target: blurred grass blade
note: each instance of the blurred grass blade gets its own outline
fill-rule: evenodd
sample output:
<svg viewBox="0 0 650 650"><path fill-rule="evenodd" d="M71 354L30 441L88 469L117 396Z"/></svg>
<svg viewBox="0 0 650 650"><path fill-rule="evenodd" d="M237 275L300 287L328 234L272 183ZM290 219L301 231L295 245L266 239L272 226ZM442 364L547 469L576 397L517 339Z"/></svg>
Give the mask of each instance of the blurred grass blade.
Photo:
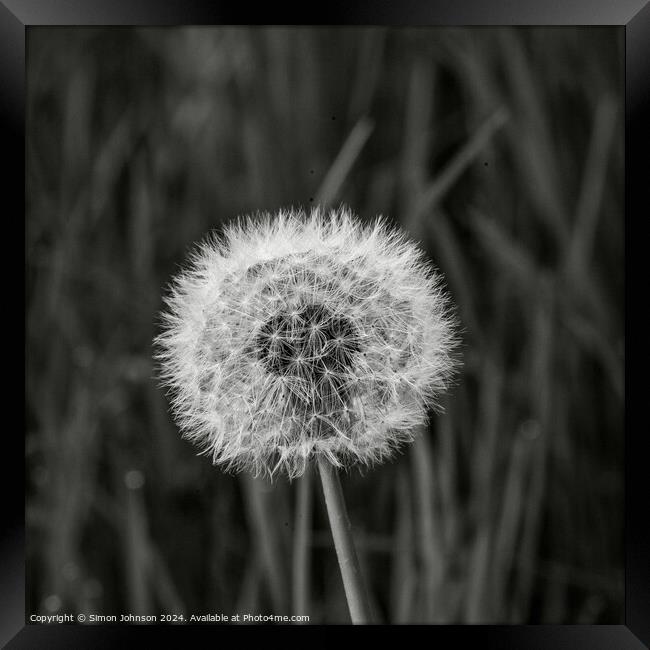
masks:
<svg viewBox="0 0 650 650"><path fill-rule="evenodd" d="M470 165L487 145L492 137L508 121L508 112L502 107L496 111L482 124L468 141L456 154L453 158L424 191L415 208L413 219L420 219L431 210L434 209L462 174Z"/></svg>
<svg viewBox="0 0 650 650"><path fill-rule="evenodd" d="M263 478L256 478L244 473L241 478L250 526L254 533L254 546L261 555L266 579L275 613L286 612L288 605L286 576L288 575L285 569L286 562L283 554L276 519L271 515L274 511L268 484Z"/></svg>
<svg viewBox="0 0 650 650"><path fill-rule="evenodd" d="M397 473L395 501L396 529L392 562L391 591L391 599L392 623L399 624L413 622L415 589L417 580L413 560L414 538L411 495L409 481L404 470Z"/></svg>
<svg viewBox="0 0 650 650"><path fill-rule="evenodd" d="M138 489L126 488L126 520L125 524L126 544L126 562L125 572L128 582L129 612L138 615L146 615L154 613L150 583L152 560L148 542L148 537L145 511L141 491Z"/></svg>
<svg viewBox="0 0 650 650"><path fill-rule="evenodd" d="M260 554L255 553L246 566L239 593L236 602L237 612L246 612L257 611L261 608L260 593L260 585L263 572Z"/></svg>
<svg viewBox="0 0 650 650"><path fill-rule="evenodd" d="M539 537L543 507L549 439L555 426L554 399L553 329L554 325L554 295L548 286L545 291L540 293L536 311L532 316L533 324L533 334L530 345L531 367L531 383L536 386L535 398L533 403L536 419L528 431L528 435L533 447L528 489L526 495L526 507L518 556L517 586L514 606L518 609L511 619L518 620L528 617L533 579L538 555Z"/></svg>
<svg viewBox="0 0 650 650"><path fill-rule="evenodd" d="M414 489L413 496L418 515L416 519L417 538L419 542L419 552L423 570L420 576L423 601L424 619L420 622L440 622L444 620L445 612L445 602L438 599L438 593L443 579L444 569L444 556L441 546L441 533L435 522L436 510L433 499L434 493L432 452L428 430L421 428L413 445L411 456L414 468Z"/></svg>
<svg viewBox="0 0 650 650"><path fill-rule="evenodd" d="M523 290L528 290L537 285L541 273L530 253L522 244L508 235L496 220L485 216L473 209L471 224L481 245L492 260L503 268L511 279Z"/></svg>
<svg viewBox="0 0 650 650"><path fill-rule="evenodd" d="M612 97L605 97L597 106L589 149L585 165L580 193L576 210L575 223L567 256L567 267L572 275L585 270L593 247L598 217L600 213L601 200L607 184L606 177L608 159L615 132L618 113L617 104Z"/></svg>
<svg viewBox="0 0 650 650"><path fill-rule="evenodd" d="M522 526L525 504L525 487L531 460L531 449L524 426L513 442L505 485L503 489L503 498L498 520L494 553L492 559L491 572L492 613L494 622L507 623L510 604L509 593L507 587L515 561L518 536Z"/></svg>
<svg viewBox="0 0 650 650"><path fill-rule="evenodd" d="M186 615L187 610L179 593L166 563L157 547L151 542L152 566L152 575L156 592L162 607L166 612L172 615Z"/></svg>
<svg viewBox="0 0 650 650"><path fill-rule="evenodd" d="M500 409L502 402L502 373L494 362L488 359L484 363L481 385L480 420L481 431L479 440L480 448L474 467L474 499L476 510L475 518L477 529L470 561L469 583L467 593L467 623L484 623L492 620L489 578L494 525L493 527L494 498L492 492L497 482L496 472L499 444Z"/></svg>
<svg viewBox="0 0 650 650"><path fill-rule="evenodd" d="M566 241L568 233L566 204L562 191L562 180L558 174L557 162L558 156L554 146L556 142L549 124L549 112L546 108L538 77L533 70L521 31L517 30L499 30L498 34L509 88L513 96L518 119L509 133L510 148L516 161L516 170L520 175L537 210L539 216L559 242Z"/></svg>
<svg viewBox="0 0 650 650"><path fill-rule="evenodd" d="M351 120L356 120L361 115L366 114L369 110L381 71L383 53L386 39L386 29L382 27L371 27L363 30L360 36L359 51L355 75L355 82L353 86L353 93L350 100L348 115Z"/></svg>
<svg viewBox="0 0 650 650"><path fill-rule="evenodd" d="M349 135L327 174L316 196L316 203L325 207L336 199L354 163L373 130L373 122L367 118L362 118L357 123Z"/></svg>

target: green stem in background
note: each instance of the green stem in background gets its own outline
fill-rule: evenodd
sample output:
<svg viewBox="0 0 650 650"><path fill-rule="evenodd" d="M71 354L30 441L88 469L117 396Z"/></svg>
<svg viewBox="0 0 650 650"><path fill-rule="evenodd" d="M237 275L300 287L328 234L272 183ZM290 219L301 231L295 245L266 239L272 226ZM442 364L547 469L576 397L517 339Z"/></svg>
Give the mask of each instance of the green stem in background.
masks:
<svg viewBox="0 0 650 650"><path fill-rule="evenodd" d="M341 485L337 471L327 460L319 456L317 461L333 537L351 618L354 624L371 623L370 609L351 532L351 527L345 504Z"/></svg>

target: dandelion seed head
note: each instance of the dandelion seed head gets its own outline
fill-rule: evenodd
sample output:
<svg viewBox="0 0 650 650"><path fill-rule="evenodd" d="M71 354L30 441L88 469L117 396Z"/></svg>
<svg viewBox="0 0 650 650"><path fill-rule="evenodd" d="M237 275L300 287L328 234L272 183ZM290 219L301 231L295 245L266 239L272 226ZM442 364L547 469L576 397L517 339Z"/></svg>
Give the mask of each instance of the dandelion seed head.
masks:
<svg viewBox="0 0 650 650"><path fill-rule="evenodd" d="M163 315L163 332L155 339L162 380L170 390L172 410L183 435L227 470L270 474L285 472L292 478L302 474L313 455L321 454L336 466L369 465L389 457L399 446L412 440L414 428L426 422L428 410L438 408L438 398L453 376L456 339L453 315L440 278L413 242L380 219L367 226L345 208L325 214L317 208L308 213L288 211L242 219L228 225L221 236L211 235L191 255L188 266L172 282Z"/></svg>

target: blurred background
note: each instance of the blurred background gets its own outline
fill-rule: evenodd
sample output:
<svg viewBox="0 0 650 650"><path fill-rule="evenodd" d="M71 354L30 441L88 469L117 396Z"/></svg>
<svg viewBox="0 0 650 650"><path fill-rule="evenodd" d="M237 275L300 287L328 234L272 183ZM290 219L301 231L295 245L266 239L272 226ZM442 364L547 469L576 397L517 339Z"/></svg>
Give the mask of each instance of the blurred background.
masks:
<svg viewBox="0 0 650 650"><path fill-rule="evenodd" d="M152 365L152 346L166 285L198 238L237 215L280 207L347 204L365 220L381 212L410 231L445 275L463 327L463 369L440 414L418 440L388 464L343 476L343 486L376 618L383 623L623 623L623 111L623 33L621 28L163 28L28 28L27 219L26 515L29 613L203 613L308 614L313 624L349 621L320 487L309 479L268 482L224 474L179 437Z"/></svg>

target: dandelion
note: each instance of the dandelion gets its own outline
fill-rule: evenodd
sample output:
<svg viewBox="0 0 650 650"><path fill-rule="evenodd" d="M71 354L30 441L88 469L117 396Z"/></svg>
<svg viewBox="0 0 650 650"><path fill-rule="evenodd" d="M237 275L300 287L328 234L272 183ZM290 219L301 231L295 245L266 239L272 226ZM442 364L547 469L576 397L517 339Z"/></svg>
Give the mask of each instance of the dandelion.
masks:
<svg viewBox="0 0 650 650"><path fill-rule="evenodd" d="M226 470L272 475L284 471L291 479L304 473L310 460L317 459L329 506L345 514L335 468L372 464L387 458L401 445L412 440L415 426L423 424L453 372L454 326L441 280L412 241L380 219L366 226L345 208L326 214L315 208L310 214L291 211L240 220L226 227L222 236L210 236L192 255L189 266L173 281L163 316L164 331L157 339L161 375L172 396L172 410L184 435Z"/></svg>
<svg viewBox="0 0 650 650"><path fill-rule="evenodd" d="M326 216L315 210L308 216L292 212L241 221L227 228L222 239L212 236L192 255L190 267L176 278L167 301L164 333L157 339L164 381L172 389L174 414L185 436L227 469L273 474L282 470L293 478L303 473L309 459L320 454L336 467L373 463L387 457L400 445L411 440L413 428L425 422L428 408L436 405L436 396L445 388L452 369L453 327L439 277L429 268L418 248L399 231L390 229L380 221L365 227L345 209Z"/></svg>

